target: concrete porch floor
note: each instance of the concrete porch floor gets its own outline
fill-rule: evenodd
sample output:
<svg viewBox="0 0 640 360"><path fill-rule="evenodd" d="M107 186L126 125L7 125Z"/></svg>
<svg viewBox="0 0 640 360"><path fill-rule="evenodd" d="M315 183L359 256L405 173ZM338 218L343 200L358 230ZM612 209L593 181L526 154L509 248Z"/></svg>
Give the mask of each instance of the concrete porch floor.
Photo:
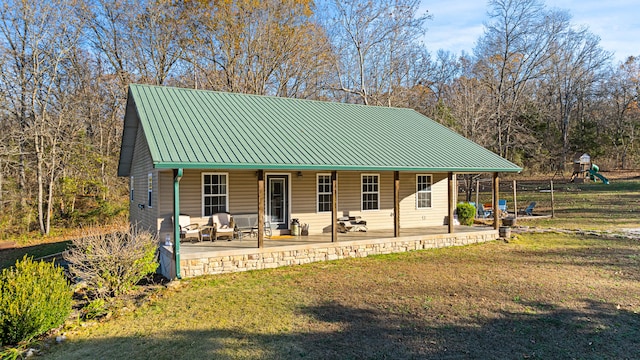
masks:
<svg viewBox="0 0 640 360"><path fill-rule="evenodd" d="M235 250L253 249L257 249L257 238L246 235L241 239L233 239L231 242L224 238L213 242L208 241L198 242L191 242L190 239L181 241L180 251L181 255L188 257L195 254L217 252L227 252ZM311 245L316 244L331 243L331 233L327 233L317 235L301 236L272 239L265 237L264 242L264 248L271 248L301 245ZM356 232L338 233L338 242L346 242L362 240L367 240L393 238L393 230L370 230L366 232ZM429 235L447 234L448 226L434 226L419 228L401 229L399 238ZM495 231L492 226L476 226L454 226L454 233L462 234L465 233L487 231Z"/></svg>

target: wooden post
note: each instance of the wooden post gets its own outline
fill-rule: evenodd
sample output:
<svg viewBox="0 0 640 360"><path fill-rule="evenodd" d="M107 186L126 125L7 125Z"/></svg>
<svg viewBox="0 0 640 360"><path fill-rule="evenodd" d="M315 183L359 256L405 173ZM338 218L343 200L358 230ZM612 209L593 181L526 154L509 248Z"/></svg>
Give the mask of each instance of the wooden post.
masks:
<svg viewBox="0 0 640 360"><path fill-rule="evenodd" d="M400 204L399 206L400 200L400 186L399 171L394 171L394 237L400 237Z"/></svg>
<svg viewBox="0 0 640 360"><path fill-rule="evenodd" d="M332 191L331 200L331 242L338 242L337 227L337 185L337 171L331 171L331 193Z"/></svg>
<svg viewBox="0 0 640 360"><path fill-rule="evenodd" d="M454 210L455 206L453 193L454 194L453 172L449 172L448 175L448 220L449 218L448 225L448 233L454 233Z"/></svg>
<svg viewBox="0 0 640 360"><path fill-rule="evenodd" d="M480 181L480 177L479 176L476 180L476 209L478 209L480 208L479 197ZM477 214L477 211L476 212Z"/></svg>
<svg viewBox="0 0 640 360"><path fill-rule="evenodd" d="M493 175L493 207L494 225L494 229L498 230L501 224L501 216L499 206L499 175L496 171Z"/></svg>
<svg viewBox="0 0 640 360"><path fill-rule="evenodd" d="M551 202L551 206L552 218L556 217L555 216L554 201L554 193L553 180L550 180L550 184Z"/></svg>
<svg viewBox="0 0 640 360"><path fill-rule="evenodd" d="M257 190L258 192L258 248L264 248L264 236L265 228L264 230L265 222L265 191L264 174L264 170L258 170Z"/></svg>
<svg viewBox="0 0 640 360"><path fill-rule="evenodd" d="M516 190L517 185L516 180L513 180L513 193L514 211L514 217L517 221L518 212L517 201L517 188Z"/></svg>

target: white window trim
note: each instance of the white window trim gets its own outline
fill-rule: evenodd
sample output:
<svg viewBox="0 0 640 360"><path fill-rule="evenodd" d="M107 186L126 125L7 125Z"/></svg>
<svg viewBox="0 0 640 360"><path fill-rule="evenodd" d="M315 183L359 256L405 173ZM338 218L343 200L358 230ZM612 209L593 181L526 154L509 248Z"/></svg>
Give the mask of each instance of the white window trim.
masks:
<svg viewBox="0 0 640 360"><path fill-rule="evenodd" d="M319 190L319 180L320 176L328 176L330 180L330 186L332 186L331 175L330 173L317 173L316 176L316 213L321 214L327 213L331 213L331 210L327 211L320 211L319 208L320 203L319 202L319 195L322 194L328 194L326 193L321 193ZM331 197L332 195L332 191L328 193Z"/></svg>
<svg viewBox="0 0 640 360"><path fill-rule="evenodd" d="M361 211L365 212L376 211L380 211L380 198L381 178L379 173L365 173L361 174L361 180L360 187L361 199L360 203L361 207ZM365 193L362 188L363 188L363 181L365 176L377 176L377 180L378 190L377 192L367 192L367 194L371 194L375 193L378 195L377 198L377 208L375 209L369 209L365 210L363 209L364 195Z"/></svg>
<svg viewBox="0 0 640 360"><path fill-rule="evenodd" d="M416 184L415 201L415 205L417 210L431 209L433 206L433 175L431 174L416 174ZM418 191L418 181L420 176L427 176L429 177L430 189L429 191ZM419 198L418 194L420 193L430 193L431 195L431 199L430 206L426 207L420 207L419 204Z"/></svg>
<svg viewBox="0 0 640 360"><path fill-rule="evenodd" d="M147 197L147 208L152 208L153 194L153 173L148 173L147 184L147 190L148 188Z"/></svg>
<svg viewBox="0 0 640 360"><path fill-rule="evenodd" d="M135 183L134 176L130 176L130 201L133 202L135 197L134 195Z"/></svg>
<svg viewBox="0 0 640 360"><path fill-rule="evenodd" d="M200 187L201 193L201 216L205 218L205 204L204 183L204 179L206 175L225 175L225 187L226 191L225 198L225 208L229 213L229 174L226 172L202 172L201 175L201 183Z"/></svg>

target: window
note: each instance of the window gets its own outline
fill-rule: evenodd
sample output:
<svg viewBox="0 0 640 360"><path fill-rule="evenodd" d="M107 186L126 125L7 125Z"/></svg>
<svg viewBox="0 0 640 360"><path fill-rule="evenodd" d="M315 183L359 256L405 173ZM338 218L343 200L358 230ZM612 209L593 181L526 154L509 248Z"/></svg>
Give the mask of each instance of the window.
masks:
<svg viewBox="0 0 640 360"><path fill-rule="evenodd" d="M327 174L317 174L317 212L331 212L331 205L332 193L331 184L332 186L331 176Z"/></svg>
<svg viewBox="0 0 640 360"><path fill-rule="evenodd" d="M375 174L363 174L361 179L362 187L362 210L379 210L379 175Z"/></svg>
<svg viewBox="0 0 640 360"><path fill-rule="evenodd" d="M149 173L148 176L148 193L147 206L148 208L152 208L152 204L153 184L153 177L152 173Z"/></svg>
<svg viewBox="0 0 640 360"><path fill-rule="evenodd" d="M203 212L203 216L210 216L216 213L223 212L227 212L228 204L228 175L225 173L202 173L202 180Z"/></svg>
<svg viewBox="0 0 640 360"><path fill-rule="evenodd" d="M419 174L421 175L417 175L416 186L416 208L419 209L431 208L431 197L432 175L423 175Z"/></svg>
<svg viewBox="0 0 640 360"><path fill-rule="evenodd" d="M134 176L131 176L130 179L130 200L133 201L134 199L134 184L135 184L134 180Z"/></svg>

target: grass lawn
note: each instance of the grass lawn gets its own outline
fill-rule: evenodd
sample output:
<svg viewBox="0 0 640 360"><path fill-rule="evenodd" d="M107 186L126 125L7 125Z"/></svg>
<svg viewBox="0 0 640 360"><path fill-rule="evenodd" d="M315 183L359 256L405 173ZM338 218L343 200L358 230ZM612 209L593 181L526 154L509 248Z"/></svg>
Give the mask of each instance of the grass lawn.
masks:
<svg viewBox="0 0 640 360"><path fill-rule="evenodd" d="M640 228L640 180L628 180L624 181L612 180L610 185L592 182L583 184L559 183L554 183L554 200L555 218L545 218L518 222L521 225L570 229L597 230L618 230L622 228ZM533 213L547 215L552 214L551 195L548 191L550 187L548 181L536 182L518 181L517 201L518 209L523 210L532 201L538 202ZM507 199L509 212L513 212L513 192L509 181L504 181L500 195L500 199ZM491 192L481 193L480 202L491 202Z"/></svg>
<svg viewBox="0 0 640 360"><path fill-rule="evenodd" d="M49 346L42 357L54 359L117 358L138 359L213 358L217 359L372 358L406 359L569 358L640 358L640 239L590 237L553 233L533 234L522 234L507 243L499 241L478 245L336 261L269 270L197 278L181 281L176 287L161 288L137 308L130 306L102 322L70 324L64 331L67 341ZM640 181L608 185L568 185L556 194L556 218L519 224L565 228L602 229L617 231L621 227L640 228ZM545 212L544 193L533 190L518 193L519 203L526 207L527 196L542 203L537 211Z"/></svg>
<svg viewBox="0 0 640 360"><path fill-rule="evenodd" d="M637 358L640 354L640 247L638 240L587 238L557 234L529 234L508 242L495 242L479 245L313 264L279 269L198 278L185 281L179 287L163 289L137 310L123 313L99 324L67 330L67 342L51 347L45 358L60 359L110 358L144 359L207 358L225 359L298 358L439 358Z"/></svg>

